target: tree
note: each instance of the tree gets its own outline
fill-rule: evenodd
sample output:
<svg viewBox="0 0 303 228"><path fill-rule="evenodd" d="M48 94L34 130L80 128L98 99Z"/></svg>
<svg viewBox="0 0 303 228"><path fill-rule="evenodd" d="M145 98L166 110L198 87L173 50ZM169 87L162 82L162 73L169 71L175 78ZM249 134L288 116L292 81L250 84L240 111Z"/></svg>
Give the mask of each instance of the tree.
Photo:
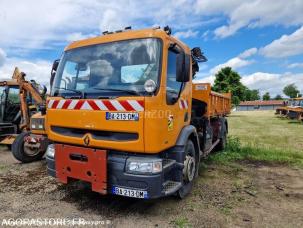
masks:
<svg viewBox="0 0 303 228"><path fill-rule="evenodd" d="M251 100L260 100L260 95L259 90L251 90Z"/></svg>
<svg viewBox="0 0 303 228"><path fill-rule="evenodd" d="M259 90L251 90L247 88L245 91L245 100L247 101L251 101L260 100L260 97Z"/></svg>
<svg viewBox="0 0 303 228"><path fill-rule="evenodd" d="M263 96L263 100L270 100L271 98L269 92L266 92Z"/></svg>
<svg viewBox="0 0 303 228"><path fill-rule="evenodd" d="M214 91L219 92L225 92L223 93L231 92L232 94L232 102L234 105L238 105L241 101L245 100L245 93L247 89L240 81L241 77L237 72L233 71L231 67L225 67L220 70L215 76L215 80L213 88Z"/></svg>
<svg viewBox="0 0 303 228"><path fill-rule="evenodd" d="M283 92L285 95L291 98L293 98L297 97L300 91L298 90L296 85L293 83L291 84L290 84L284 87Z"/></svg>
<svg viewBox="0 0 303 228"><path fill-rule="evenodd" d="M282 96L279 94L277 95L276 95L274 99L277 100L283 100Z"/></svg>

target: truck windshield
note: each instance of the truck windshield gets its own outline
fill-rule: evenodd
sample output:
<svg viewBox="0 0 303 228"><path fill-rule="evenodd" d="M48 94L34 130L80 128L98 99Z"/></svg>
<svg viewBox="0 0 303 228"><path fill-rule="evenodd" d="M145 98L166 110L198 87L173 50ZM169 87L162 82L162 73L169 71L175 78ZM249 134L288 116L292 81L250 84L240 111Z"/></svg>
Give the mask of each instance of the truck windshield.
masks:
<svg viewBox="0 0 303 228"><path fill-rule="evenodd" d="M78 48L66 51L63 55L56 74L52 91L52 96L80 96L85 94L88 97L97 97L109 95L112 96L129 95L136 96L144 93L144 83L149 79L153 79L158 86L160 67L161 47L161 43L159 39L149 38L114 42Z"/></svg>

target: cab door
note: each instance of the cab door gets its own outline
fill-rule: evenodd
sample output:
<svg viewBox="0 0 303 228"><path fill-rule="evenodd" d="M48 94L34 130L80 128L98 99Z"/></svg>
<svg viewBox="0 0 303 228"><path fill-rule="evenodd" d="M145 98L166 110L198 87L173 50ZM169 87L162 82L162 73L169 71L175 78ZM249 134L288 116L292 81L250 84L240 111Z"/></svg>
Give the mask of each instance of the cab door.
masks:
<svg viewBox="0 0 303 228"><path fill-rule="evenodd" d="M159 92L154 96L145 97L144 135L145 153L157 153L171 147L175 146L176 142L183 127L189 124L190 120L190 115L191 105L190 101L191 95L191 78L190 76L188 82L179 82L177 79L177 72L180 72L180 68L178 62L180 62L180 51L182 55L187 57L188 68L190 65L190 56L186 55L180 47L178 50L171 49L169 44L164 47L163 54L163 59L162 63L163 67L161 73L161 85L159 88ZM192 71L188 70L188 75L189 77Z"/></svg>
<svg viewBox="0 0 303 228"><path fill-rule="evenodd" d="M167 114L168 125L167 126L167 132L168 140L170 145L174 145L178 138L179 134L183 127L189 123L190 119L190 102L191 82L178 82L177 79L178 63L178 55L182 53L176 51L169 48L167 58L167 64L166 87L166 106L168 111ZM184 62L187 64L191 64L189 60ZM190 57L184 54L185 58L190 58ZM184 73L190 74L190 71ZM181 52L183 50L180 48Z"/></svg>

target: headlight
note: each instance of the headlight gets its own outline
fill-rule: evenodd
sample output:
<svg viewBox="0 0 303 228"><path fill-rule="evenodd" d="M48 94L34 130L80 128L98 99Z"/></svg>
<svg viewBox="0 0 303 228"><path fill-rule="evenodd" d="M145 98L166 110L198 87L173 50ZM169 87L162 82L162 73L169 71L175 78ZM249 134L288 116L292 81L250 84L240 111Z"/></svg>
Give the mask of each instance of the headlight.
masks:
<svg viewBox="0 0 303 228"><path fill-rule="evenodd" d="M141 174L154 174L162 172L162 159L158 159L138 158L130 158L127 160L126 167L126 172L130 173Z"/></svg>
<svg viewBox="0 0 303 228"><path fill-rule="evenodd" d="M49 158L54 158L55 154L55 148L53 144L49 144L51 145L48 145L46 152L46 156L51 157Z"/></svg>
<svg viewBox="0 0 303 228"><path fill-rule="evenodd" d="M44 127L44 118L32 118L31 121L31 125L30 123L31 129L32 130L42 130L46 129Z"/></svg>

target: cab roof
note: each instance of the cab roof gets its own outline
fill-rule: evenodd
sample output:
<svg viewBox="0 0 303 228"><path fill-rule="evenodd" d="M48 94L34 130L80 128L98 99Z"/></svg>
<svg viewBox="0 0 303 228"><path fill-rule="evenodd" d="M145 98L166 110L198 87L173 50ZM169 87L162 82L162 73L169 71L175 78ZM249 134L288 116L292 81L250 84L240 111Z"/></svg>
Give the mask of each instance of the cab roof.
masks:
<svg viewBox="0 0 303 228"><path fill-rule="evenodd" d="M191 51L190 50L188 46L181 41L176 38L172 36L167 34L164 30L157 28L148 28L150 29L134 30L126 30L104 35L72 42L72 43L67 46L66 45L65 51L77 48L93 45L112 42L124 40L128 40L142 38L159 38L163 40L170 40L173 42L175 42L183 48L187 53Z"/></svg>

